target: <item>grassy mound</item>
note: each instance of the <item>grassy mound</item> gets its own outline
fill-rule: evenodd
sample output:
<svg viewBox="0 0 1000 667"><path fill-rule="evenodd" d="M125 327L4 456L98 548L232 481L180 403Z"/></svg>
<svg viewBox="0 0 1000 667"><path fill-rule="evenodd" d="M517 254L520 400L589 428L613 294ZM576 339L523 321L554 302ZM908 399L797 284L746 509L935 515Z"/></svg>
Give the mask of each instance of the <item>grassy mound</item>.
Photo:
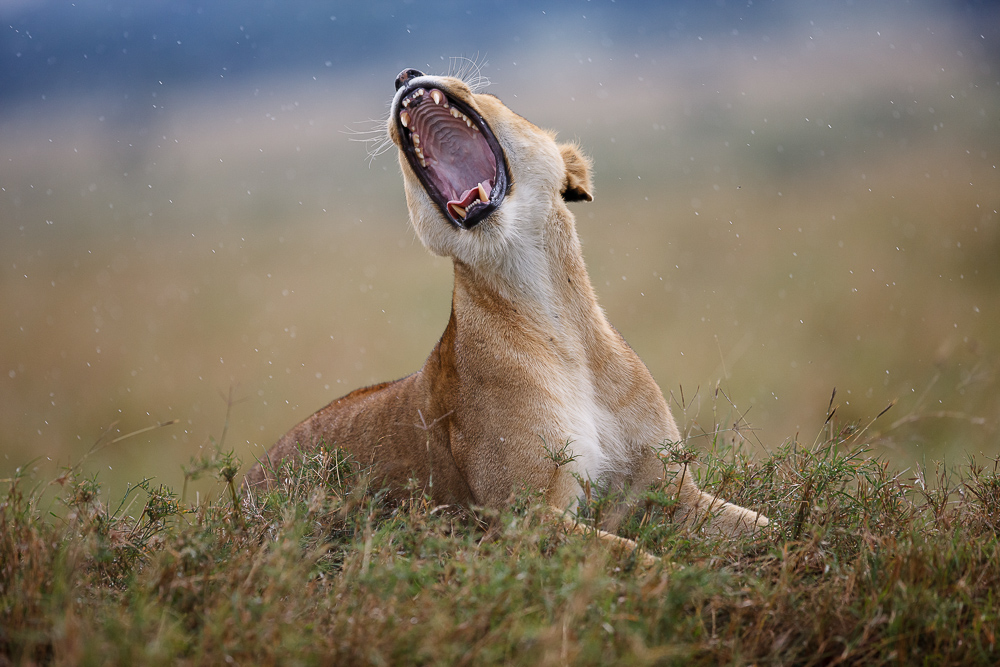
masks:
<svg viewBox="0 0 1000 667"><path fill-rule="evenodd" d="M147 480L129 489L119 503L102 502L98 482L68 473L51 483L61 487L59 501L43 501L45 486L29 489L27 476L12 479L0 506L0 665L45 662L77 664L279 663L372 664L815 664L858 663L997 664L1000 629L1000 464L969 463L961 469L897 473L869 453L860 430L829 427L813 446L791 441L767 458L754 460L719 438L695 469L702 484L741 504L766 511L777 527L757 540L714 540L670 521L674 500L663 490L652 490L621 532L663 557L660 565L638 569L633 555L615 555L599 542L572 534L545 514L540 498L524 492L500 514L433 506L417 493L402 505L388 505L335 449L319 452L297 469L283 492L237 503L237 463L225 455L196 463L189 472L217 471L223 481L219 498L192 504ZM584 514L600 514L597 500Z"/></svg>

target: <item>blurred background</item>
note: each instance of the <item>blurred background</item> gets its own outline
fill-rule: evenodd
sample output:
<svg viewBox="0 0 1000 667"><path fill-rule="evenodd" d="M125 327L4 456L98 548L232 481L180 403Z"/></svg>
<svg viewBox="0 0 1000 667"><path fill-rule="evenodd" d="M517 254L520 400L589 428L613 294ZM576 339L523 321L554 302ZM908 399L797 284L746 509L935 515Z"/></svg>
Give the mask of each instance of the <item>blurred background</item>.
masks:
<svg viewBox="0 0 1000 667"><path fill-rule="evenodd" d="M245 2L4 0L0 13L0 479L29 464L43 480L78 462L117 492L145 476L180 486L183 463L219 442L250 463L296 422L355 387L405 375L419 368L446 324L450 305L451 264L424 251L410 229L394 150L369 160L367 138L387 112L396 73L407 66L442 74L474 66L512 110L583 145L595 161L595 202L573 206L592 279L610 319L644 359L682 421L694 428L738 423L752 450L762 455L795 435L808 444L822 431L834 387L838 422L866 425L894 400L896 405L872 425L881 452L900 467L1000 455L1000 16L992 2L648 2L560 0L541 2Z"/></svg>

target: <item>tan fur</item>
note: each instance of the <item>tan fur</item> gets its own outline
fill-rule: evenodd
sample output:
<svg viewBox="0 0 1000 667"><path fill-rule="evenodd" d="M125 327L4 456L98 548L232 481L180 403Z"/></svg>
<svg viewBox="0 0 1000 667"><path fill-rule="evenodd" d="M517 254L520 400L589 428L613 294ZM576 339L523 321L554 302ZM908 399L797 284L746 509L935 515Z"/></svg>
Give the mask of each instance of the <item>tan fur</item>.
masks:
<svg viewBox="0 0 1000 667"><path fill-rule="evenodd" d="M554 135L518 116L493 96L472 93L462 81L448 77L425 77L427 82L464 101L487 121L506 155L512 185L500 208L472 229L461 229L447 222L400 153L410 219L419 238L431 252L454 259L454 289L451 317L441 338L419 372L394 382L357 390L323 408L283 436L245 478L247 489L273 486L278 463L324 444L346 449L360 465L371 465L378 481L397 491L413 478L439 503L460 503L501 509L521 486L544 491L547 501L560 511L572 510L583 492L573 473L611 490L625 491L626 499L602 526L612 532L636 497L648 487L666 480L681 502L680 519L707 523L710 529L728 535L756 530L769 522L764 516L699 491L687 471L665 462L661 450L681 447L681 438L664 397L643 363L606 319L588 279L572 215L563 200L592 200L589 161L574 144L557 144ZM559 467L545 451L568 443L575 460ZM389 137L400 147L395 123L389 123Z"/></svg>

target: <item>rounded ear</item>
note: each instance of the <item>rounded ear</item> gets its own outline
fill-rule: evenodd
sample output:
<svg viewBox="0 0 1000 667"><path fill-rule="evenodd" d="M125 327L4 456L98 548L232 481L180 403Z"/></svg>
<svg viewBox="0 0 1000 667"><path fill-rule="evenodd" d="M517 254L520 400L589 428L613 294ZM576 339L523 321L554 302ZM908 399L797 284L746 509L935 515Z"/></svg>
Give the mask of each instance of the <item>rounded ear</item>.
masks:
<svg viewBox="0 0 1000 667"><path fill-rule="evenodd" d="M592 187L590 171L591 165L591 160L583 154L577 144L561 143L559 147L566 171L564 184L561 194L566 202L579 201L592 201L593 197L591 193Z"/></svg>

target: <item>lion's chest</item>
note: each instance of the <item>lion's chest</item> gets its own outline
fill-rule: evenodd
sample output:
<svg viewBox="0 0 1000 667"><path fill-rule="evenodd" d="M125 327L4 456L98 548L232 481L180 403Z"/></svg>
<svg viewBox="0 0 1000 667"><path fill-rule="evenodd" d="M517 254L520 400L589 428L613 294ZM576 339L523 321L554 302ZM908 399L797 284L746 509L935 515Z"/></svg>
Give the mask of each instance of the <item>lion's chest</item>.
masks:
<svg viewBox="0 0 1000 667"><path fill-rule="evenodd" d="M569 468L584 480L600 483L607 482L612 475L627 474L629 462L635 458L631 454L637 445L629 442L619 416L610 411L595 391L595 383L584 367L574 372L564 373L560 379L551 389L554 400L550 408L553 414L553 420L562 434L563 440L558 446L568 443L566 450L573 458Z"/></svg>

